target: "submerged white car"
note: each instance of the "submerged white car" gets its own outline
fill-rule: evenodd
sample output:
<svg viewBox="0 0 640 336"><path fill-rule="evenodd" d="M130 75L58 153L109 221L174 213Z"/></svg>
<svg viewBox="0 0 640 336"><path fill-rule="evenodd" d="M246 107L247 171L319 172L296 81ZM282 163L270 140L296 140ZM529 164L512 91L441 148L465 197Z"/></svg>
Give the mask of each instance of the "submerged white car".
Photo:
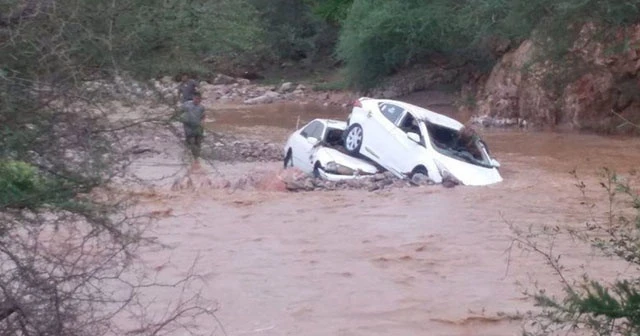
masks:
<svg viewBox="0 0 640 336"><path fill-rule="evenodd" d="M348 128L344 136L344 147L351 155L361 155L374 161L400 178L404 178L417 173L425 174L436 183L441 183L443 179L448 178L465 185L487 185L503 181L498 169L500 163L491 157L485 142L476 138L464 138L461 131L464 125L453 119L417 106L399 101L362 97L356 101L348 120Z"/></svg>
<svg viewBox="0 0 640 336"><path fill-rule="evenodd" d="M343 134L347 126L346 122L328 119L315 119L293 133L288 139L284 148L284 168L295 166L304 172L326 180L333 181L361 178L375 174L380 170L375 165L362 159L351 156L344 152L342 145Z"/></svg>

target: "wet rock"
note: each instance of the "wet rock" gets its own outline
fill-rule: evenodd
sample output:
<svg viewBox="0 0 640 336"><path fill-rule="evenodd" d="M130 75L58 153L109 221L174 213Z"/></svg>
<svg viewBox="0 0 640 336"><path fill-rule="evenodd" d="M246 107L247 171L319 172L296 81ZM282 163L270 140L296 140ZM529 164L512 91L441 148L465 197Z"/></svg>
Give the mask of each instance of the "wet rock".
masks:
<svg viewBox="0 0 640 336"><path fill-rule="evenodd" d="M384 178L390 179L394 179L396 178L394 174L392 172L386 171L382 174L386 177Z"/></svg>
<svg viewBox="0 0 640 336"><path fill-rule="evenodd" d="M260 176L256 179L255 185L256 189L263 191L280 192L284 192L288 190L286 183L276 174L272 173L267 173Z"/></svg>
<svg viewBox="0 0 640 336"><path fill-rule="evenodd" d="M384 179L376 182L378 183L377 184L383 187L390 186L388 185L393 185L395 179Z"/></svg>
<svg viewBox="0 0 640 336"><path fill-rule="evenodd" d="M346 180L346 185L350 187L351 188L363 188L364 184L363 180L359 179L353 179L351 180Z"/></svg>
<svg viewBox="0 0 640 336"><path fill-rule="evenodd" d="M458 185L458 183L454 181L450 180L445 180L442 182L442 186L445 188L453 188Z"/></svg>
<svg viewBox="0 0 640 336"><path fill-rule="evenodd" d="M387 177L384 173L378 173L373 176L372 179L377 182L383 180L388 179L388 175Z"/></svg>
<svg viewBox="0 0 640 336"><path fill-rule="evenodd" d="M427 175L421 174L422 173L417 173L412 176L410 181L412 185L419 186L429 185L430 180Z"/></svg>
<svg viewBox="0 0 640 336"><path fill-rule="evenodd" d="M163 76L160 81L163 84L170 84L174 83L174 81L172 77L168 76Z"/></svg>
<svg viewBox="0 0 640 336"><path fill-rule="evenodd" d="M292 191L300 191L306 189L305 184L306 184L306 180L310 178L310 177L297 168L293 167L292 168L282 169L278 174L278 178L284 183L287 190Z"/></svg>
<svg viewBox="0 0 640 336"><path fill-rule="evenodd" d="M374 183L371 183L367 188L368 191L371 192L379 190L383 188L384 187Z"/></svg>
<svg viewBox="0 0 640 336"><path fill-rule="evenodd" d="M294 84L290 82L286 82L282 84L278 90L278 92L282 93L286 93L290 92L294 90Z"/></svg>
<svg viewBox="0 0 640 336"><path fill-rule="evenodd" d="M232 184L231 183L229 180L222 178L216 178L218 179L211 180L210 184L211 188L216 189L225 189L230 188Z"/></svg>
<svg viewBox="0 0 640 336"><path fill-rule="evenodd" d="M232 184L231 188L234 190L246 190L248 186L249 182L247 178L245 177L244 177L237 180L233 183Z"/></svg>
<svg viewBox="0 0 640 336"><path fill-rule="evenodd" d="M306 179L304 183L305 190L311 191L309 190L314 190L316 186L315 187L314 180L310 178L308 179Z"/></svg>
<svg viewBox="0 0 640 336"><path fill-rule="evenodd" d="M214 78L213 83L214 85L218 85L222 84L227 85L236 83L236 81L233 77L222 74L219 74Z"/></svg>
<svg viewBox="0 0 640 336"><path fill-rule="evenodd" d="M238 84L243 85L250 85L251 81L249 79L243 78L237 78L235 79Z"/></svg>
<svg viewBox="0 0 640 336"><path fill-rule="evenodd" d="M276 92L272 91L267 91L264 95L254 98L248 99L244 101L244 104L250 105L263 104L268 104L273 102L277 99L280 98L280 94Z"/></svg>
<svg viewBox="0 0 640 336"><path fill-rule="evenodd" d="M299 84L296 88L295 90L304 91L307 89L305 85L301 84Z"/></svg>

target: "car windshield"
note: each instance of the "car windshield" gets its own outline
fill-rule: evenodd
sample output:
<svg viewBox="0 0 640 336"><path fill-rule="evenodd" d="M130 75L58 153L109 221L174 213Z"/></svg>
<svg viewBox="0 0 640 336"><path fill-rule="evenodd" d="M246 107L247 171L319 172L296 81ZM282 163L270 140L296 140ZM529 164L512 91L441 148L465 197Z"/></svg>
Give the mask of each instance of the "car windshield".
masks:
<svg viewBox="0 0 640 336"><path fill-rule="evenodd" d="M427 122L425 122L430 138L432 144L437 151L447 156L473 164L485 167L491 167L490 158L485 144L475 133L467 131L463 128L461 131Z"/></svg>

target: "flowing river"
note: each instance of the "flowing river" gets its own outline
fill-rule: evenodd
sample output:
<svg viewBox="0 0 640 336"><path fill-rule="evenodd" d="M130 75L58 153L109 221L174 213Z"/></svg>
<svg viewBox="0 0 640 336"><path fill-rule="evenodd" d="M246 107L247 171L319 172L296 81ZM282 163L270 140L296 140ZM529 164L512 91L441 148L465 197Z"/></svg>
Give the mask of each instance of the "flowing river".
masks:
<svg viewBox="0 0 640 336"><path fill-rule="evenodd" d="M635 184L639 180L635 171L640 165L640 139L563 133L492 130L483 130L482 135L501 164L504 182L486 187L459 187L447 189L440 186L400 189L379 192L353 191L290 193L205 191L176 193L148 201L150 207L170 210L171 216L161 219L153 234L171 249L147 254L143 258L153 265L171 261L159 274L168 281L182 277L196 256L200 257L196 270L205 275L206 285L202 294L218 303L217 316L229 335L520 335L524 321L520 314L535 308L523 292L535 290L535 283L553 293L560 291L560 281L541 255L512 247L513 228L539 230L542 226L579 227L592 216L582 202L599 202L594 211L604 211L606 196L599 184L598 169L606 166L628 176ZM255 107L221 107L211 112L212 130L243 133L281 143L295 127L316 117L345 118L348 110L290 104ZM622 265L593 253L585 244L560 235L554 243L570 277L579 277L586 266L591 275L608 279L631 271ZM571 174L575 169L587 187L586 200L575 186L577 182ZM433 110L450 114L452 110L444 96L440 105L434 103ZM278 169L280 163L262 165ZM213 331L217 325L205 326ZM465 116L453 116L463 121Z"/></svg>

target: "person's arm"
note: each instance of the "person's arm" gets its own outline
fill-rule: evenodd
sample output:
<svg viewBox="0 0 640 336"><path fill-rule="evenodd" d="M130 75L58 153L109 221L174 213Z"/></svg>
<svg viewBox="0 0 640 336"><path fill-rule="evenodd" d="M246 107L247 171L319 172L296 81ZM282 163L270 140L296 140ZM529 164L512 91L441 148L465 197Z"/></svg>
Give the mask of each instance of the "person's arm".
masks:
<svg viewBox="0 0 640 336"><path fill-rule="evenodd" d="M174 120L183 122L183 118L182 117L185 111L185 107L186 106L182 105L175 109L174 108L174 113L171 119Z"/></svg>

